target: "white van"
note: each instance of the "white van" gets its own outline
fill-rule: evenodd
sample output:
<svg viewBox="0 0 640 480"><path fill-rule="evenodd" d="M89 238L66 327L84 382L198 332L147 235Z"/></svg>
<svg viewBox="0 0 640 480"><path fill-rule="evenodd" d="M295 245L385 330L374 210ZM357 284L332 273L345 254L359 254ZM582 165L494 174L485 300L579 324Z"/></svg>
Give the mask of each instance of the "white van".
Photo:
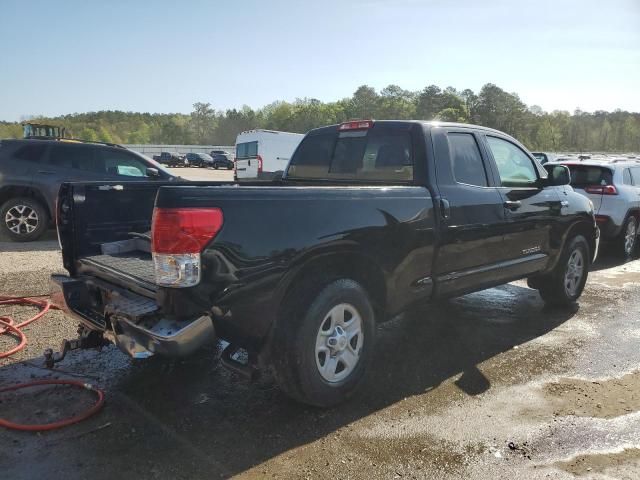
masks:
<svg viewBox="0 0 640 480"><path fill-rule="evenodd" d="M286 167L288 162L304 135L295 133L257 129L240 133L237 137L236 141L235 176L236 180L270 180L282 174Z"/></svg>

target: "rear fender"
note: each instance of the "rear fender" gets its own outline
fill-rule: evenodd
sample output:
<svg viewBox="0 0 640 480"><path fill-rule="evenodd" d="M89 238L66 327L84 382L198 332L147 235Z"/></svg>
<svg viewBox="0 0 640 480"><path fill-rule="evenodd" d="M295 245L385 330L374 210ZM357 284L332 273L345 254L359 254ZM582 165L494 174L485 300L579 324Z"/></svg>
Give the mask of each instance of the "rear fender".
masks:
<svg viewBox="0 0 640 480"><path fill-rule="evenodd" d="M577 235L583 235L589 244L590 263L594 260L594 255L597 253L599 240L599 232L593 222L590 218L585 217L580 219L567 228L562 237L560 247L554 251L550 261L546 269L539 273L543 274L550 273L556 266L568 241Z"/></svg>

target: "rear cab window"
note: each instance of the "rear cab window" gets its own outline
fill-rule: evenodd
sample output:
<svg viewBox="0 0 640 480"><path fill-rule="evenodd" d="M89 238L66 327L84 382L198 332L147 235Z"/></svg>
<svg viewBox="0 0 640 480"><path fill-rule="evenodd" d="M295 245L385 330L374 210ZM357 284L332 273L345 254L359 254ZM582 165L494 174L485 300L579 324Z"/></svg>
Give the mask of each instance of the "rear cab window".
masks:
<svg viewBox="0 0 640 480"><path fill-rule="evenodd" d="M346 180L408 182L413 180L414 167L410 124L395 124L375 123L370 128L339 130L337 126L320 129L309 133L302 141L292 157L287 170L287 179Z"/></svg>

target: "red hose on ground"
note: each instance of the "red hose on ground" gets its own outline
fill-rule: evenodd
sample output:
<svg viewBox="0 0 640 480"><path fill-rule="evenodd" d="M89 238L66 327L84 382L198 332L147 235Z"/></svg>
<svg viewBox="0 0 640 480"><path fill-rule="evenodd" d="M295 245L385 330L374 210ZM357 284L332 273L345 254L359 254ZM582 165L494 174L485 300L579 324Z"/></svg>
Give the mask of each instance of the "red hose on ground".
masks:
<svg viewBox="0 0 640 480"><path fill-rule="evenodd" d="M41 380L0 388L0 393L12 391L42 385L69 385L84 388L96 393L98 398L96 402L91 408L80 414L70 418L46 424L18 424L0 417L0 426L11 429L26 431L45 431L59 428L79 422L98 412L104 404L104 392L88 384L74 380L62 380L52 379L50 380ZM0 335L9 333L18 337L19 341L18 345L4 352L0 352L0 359L8 357L23 349L27 343L26 335L20 329L41 318L52 309L56 308L47 300L38 300L34 297L24 297L0 296L0 305L12 305L35 306L41 309L38 313L17 325L11 316L0 316Z"/></svg>
<svg viewBox="0 0 640 480"><path fill-rule="evenodd" d="M22 389L36 386L47 385L69 385L87 389L97 394L97 401L91 408L82 413L70 418L59 421L46 424L23 424L15 423L0 417L0 426L11 429L26 431L44 431L56 429L79 422L98 412L102 407L104 403L104 395L103 391L83 382L72 380L61 380L54 379L50 380L39 380L27 383L19 384L0 389L0 393Z"/></svg>
<svg viewBox="0 0 640 480"><path fill-rule="evenodd" d="M11 332L19 337L20 342L16 347L4 352L0 352L0 359L5 358L16 353L26 346L27 340L25 335L20 330L20 329L41 318L51 309L54 308L48 300L37 300L32 297L22 297L0 296L0 305L14 305L35 306L40 308L40 312L23 322L16 325L12 317L8 316L0 316L0 335Z"/></svg>

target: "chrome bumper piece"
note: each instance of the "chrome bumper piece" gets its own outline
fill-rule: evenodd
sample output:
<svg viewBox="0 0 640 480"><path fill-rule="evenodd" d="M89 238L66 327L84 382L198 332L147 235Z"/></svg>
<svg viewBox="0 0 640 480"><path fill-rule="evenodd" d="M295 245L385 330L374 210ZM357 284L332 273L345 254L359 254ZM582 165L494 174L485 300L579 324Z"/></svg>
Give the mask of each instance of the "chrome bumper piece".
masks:
<svg viewBox="0 0 640 480"><path fill-rule="evenodd" d="M52 303L65 312L66 315L78 321L90 329L103 331L121 350L134 358L146 358L155 354L174 357L186 356L215 339L215 332L211 316L202 316L190 321L179 321L162 316L153 300L98 280L83 280L60 275L51 275L51 295ZM108 301L102 308L101 314L91 302L91 290L99 290Z"/></svg>

